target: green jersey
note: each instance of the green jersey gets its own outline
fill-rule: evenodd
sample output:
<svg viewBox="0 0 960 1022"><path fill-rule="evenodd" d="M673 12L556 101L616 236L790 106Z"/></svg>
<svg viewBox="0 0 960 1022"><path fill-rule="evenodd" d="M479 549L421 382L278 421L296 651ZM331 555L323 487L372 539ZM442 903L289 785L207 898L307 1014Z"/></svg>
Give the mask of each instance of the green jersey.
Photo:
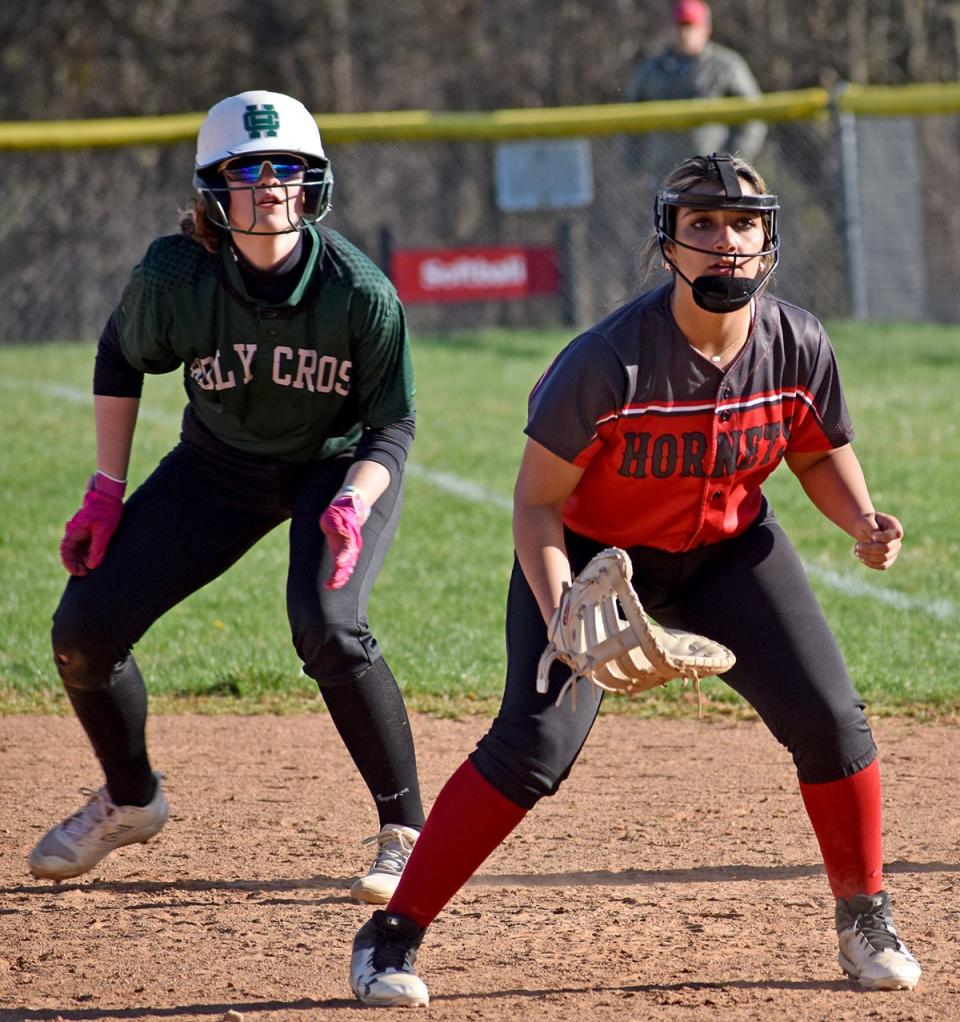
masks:
<svg viewBox="0 0 960 1022"><path fill-rule="evenodd" d="M230 244L212 254L184 235L165 236L153 242L131 276L114 317L122 351L132 367L144 373L167 373L182 367L189 402L200 421L216 438L240 450L283 460L304 461L329 458L353 447L364 430L383 427L413 414L413 375L404 310L390 282L366 256L334 231L314 225L301 231L305 250L294 289L286 301L276 304L256 300L247 293Z"/></svg>

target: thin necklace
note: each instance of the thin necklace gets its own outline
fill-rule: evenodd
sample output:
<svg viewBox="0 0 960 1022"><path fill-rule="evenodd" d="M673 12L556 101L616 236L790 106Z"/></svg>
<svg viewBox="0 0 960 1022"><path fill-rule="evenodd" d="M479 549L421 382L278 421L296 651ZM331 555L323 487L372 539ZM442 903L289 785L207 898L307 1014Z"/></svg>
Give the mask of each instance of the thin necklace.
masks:
<svg viewBox="0 0 960 1022"><path fill-rule="evenodd" d="M713 363L717 364L721 362L726 351L730 348L737 344L745 344L750 337L754 326L756 311L756 307L755 303L752 299L750 304L751 312L750 320L746 336L742 338L736 338L721 349L718 353L708 356L699 348L688 341L688 344L702 356L707 358Z"/></svg>
<svg viewBox="0 0 960 1022"><path fill-rule="evenodd" d="M695 350L703 357L707 358L714 363L718 363L722 361L725 352L734 345L744 343L747 338L736 338L729 343L718 353L711 355L706 355L700 348L688 341L689 346ZM748 332L747 337L750 337Z"/></svg>

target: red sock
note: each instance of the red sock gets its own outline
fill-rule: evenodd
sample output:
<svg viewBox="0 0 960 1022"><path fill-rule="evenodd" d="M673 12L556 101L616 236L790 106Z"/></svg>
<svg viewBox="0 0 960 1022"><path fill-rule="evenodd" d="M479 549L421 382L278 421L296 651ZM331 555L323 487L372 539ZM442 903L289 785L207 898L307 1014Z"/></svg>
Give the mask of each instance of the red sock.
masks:
<svg viewBox="0 0 960 1022"><path fill-rule="evenodd" d="M858 893L873 895L883 888L883 872L881 817L881 786L878 760L874 759L868 767L851 776L836 781L818 784L800 783L801 794L820 847L831 889L835 898L849 898Z"/></svg>
<svg viewBox="0 0 960 1022"><path fill-rule="evenodd" d="M412 918L419 926L428 926L448 902L523 818L526 811L505 797L480 775L468 759L453 774L438 795L403 873L399 886L387 906L387 911Z"/></svg>

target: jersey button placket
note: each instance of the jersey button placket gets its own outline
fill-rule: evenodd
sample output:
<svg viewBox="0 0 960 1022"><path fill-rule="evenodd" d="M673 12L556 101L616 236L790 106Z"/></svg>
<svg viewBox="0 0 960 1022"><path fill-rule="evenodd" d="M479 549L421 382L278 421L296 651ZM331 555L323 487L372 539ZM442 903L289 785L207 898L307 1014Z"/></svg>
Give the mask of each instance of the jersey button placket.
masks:
<svg viewBox="0 0 960 1022"><path fill-rule="evenodd" d="M689 541L688 549L697 548L706 544L707 540L703 538L705 531L709 536L716 512L716 491L717 482L707 474L703 481L700 501L699 522ZM717 456L720 413L718 406L722 396L722 388L717 393L713 412L710 416L710 431L708 437L707 464L714 464Z"/></svg>
<svg viewBox="0 0 960 1022"><path fill-rule="evenodd" d="M709 488L709 497L706 509L707 520L714 530L718 531L722 525L723 509L723 503L726 492L724 488L730 481L720 477L707 480ZM720 431L716 424L729 422L733 415L732 411L726 408L717 407L715 411L714 450L718 450L720 441L719 437ZM717 396L719 405L720 401L729 400L733 395L733 388L726 382L719 390Z"/></svg>
<svg viewBox="0 0 960 1022"><path fill-rule="evenodd" d="M725 380L717 393L718 403L728 401L733 395L733 389L729 382ZM732 412L726 408L718 408L716 414L721 422L728 422L732 416Z"/></svg>
<svg viewBox="0 0 960 1022"><path fill-rule="evenodd" d="M275 310L266 309L261 311L259 315L260 319L260 330L263 336L270 339L274 339L278 337L280 333L277 321L277 314Z"/></svg>

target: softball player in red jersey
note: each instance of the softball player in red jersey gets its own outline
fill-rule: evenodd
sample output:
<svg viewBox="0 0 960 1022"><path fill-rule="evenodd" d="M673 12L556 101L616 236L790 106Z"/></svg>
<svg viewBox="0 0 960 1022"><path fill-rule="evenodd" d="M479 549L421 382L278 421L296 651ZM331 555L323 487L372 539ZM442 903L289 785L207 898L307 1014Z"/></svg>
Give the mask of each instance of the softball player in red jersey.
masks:
<svg viewBox="0 0 960 1022"><path fill-rule="evenodd" d="M137 266L99 341L94 378L98 465L80 510L67 525L60 553L71 576L54 618L53 645L58 672L106 774L106 784L78 811L50 830L28 856L32 875L59 880L85 873L118 846L149 839L166 823L168 808L162 784L151 768L145 743L146 690L131 650L156 618L222 573L277 524L291 522L287 606L293 641L376 804L380 823L374 867L351 887L357 900L383 904L392 892L423 820L411 730L399 688L367 623L367 600L398 525L405 459L414 435L413 379L404 313L391 284L369 260L339 235L318 225L330 205L333 178L315 120L301 103L283 94L253 90L229 97L212 107L199 132L194 180L199 196L181 234L157 239ZM180 442L124 505L125 481L144 373L182 372L188 399Z"/></svg>
<svg viewBox="0 0 960 1022"><path fill-rule="evenodd" d="M507 601L507 676L502 706L488 733L440 792L394 896L356 935L350 985L367 1004L423 1004L429 996L412 966L425 930L441 909L540 798L554 794L570 770L597 716L598 701L587 691L557 707L555 699L569 672L555 663L545 696L535 690L537 666L562 588L602 547L626 548L633 563L633 583L643 604L661 624L704 634L730 647L738 661L723 678L748 701L794 759L803 800L821 849L836 906L840 966L865 988L913 989L921 969L896 933L882 874L880 785L875 745L857 693L792 546L762 494L761 482L785 460L814 505L854 539L854 554L868 567L884 571L898 556L903 530L895 517L875 510L851 443L853 435L831 345L814 316L763 292L778 259L777 201L751 166L728 155L691 158L670 174L656 200L656 233L647 255L671 269L673 281L630 302L573 341L555 360L530 394L526 445L515 489L514 532L516 559Z"/></svg>

